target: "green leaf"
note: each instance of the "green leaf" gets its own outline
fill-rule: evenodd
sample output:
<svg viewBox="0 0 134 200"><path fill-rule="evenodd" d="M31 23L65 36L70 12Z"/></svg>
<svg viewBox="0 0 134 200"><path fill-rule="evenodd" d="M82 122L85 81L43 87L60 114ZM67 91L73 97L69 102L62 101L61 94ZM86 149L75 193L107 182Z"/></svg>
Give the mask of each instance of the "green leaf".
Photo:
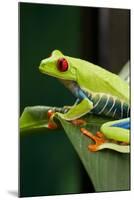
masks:
<svg viewBox="0 0 134 200"><path fill-rule="evenodd" d="M94 142L82 134L80 130L80 127L72 125L73 124L64 120L59 117L57 117L71 142L78 154L88 174L91 179L96 191L98 192L102 191L129 190L130 186L130 155L116 152L112 150L102 150L94 153L89 151L87 147L90 144ZM27 132L25 131L42 129L46 130L48 121L47 113L48 109L53 109L52 107L38 106L31 107L27 107L22 114L20 120L20 127L21 133ZM87 123L85 126L87 129L94 133L99 130L101 125L109 119L87 114L84 119L85 119Z"/></svg>
<svg viewBox="0 0 134 200"><path fill-rule="evenodd" d="M89 144L93 143L92 141L81 133L80 128L75 126L70 123L65 121L62 119L60 119L61 123L74 147L79 155L80 158L88 174L92 181L96 191L100 192L101 191L129 190L130 176L130 155L128 154L119 153L115 151L107 149L96 152L89 152L87 148ZM102 124L108 120L109 119L88 115L89 116L85 119L89 122L86 126L87 129L94 133L96 133L99 129L101 125Z"/></svg>
<svg viewBox="0 0 134 200"><path fill-rule="evenodd" d="M29 107L31 106L27 107L26 107L23 112L20 118L20 132L22 133L32 130L38 130L43 128L44 130L48 128L48 119L47 114L48 110L52 108L52 107L39 106L35 106Z"/></svg>

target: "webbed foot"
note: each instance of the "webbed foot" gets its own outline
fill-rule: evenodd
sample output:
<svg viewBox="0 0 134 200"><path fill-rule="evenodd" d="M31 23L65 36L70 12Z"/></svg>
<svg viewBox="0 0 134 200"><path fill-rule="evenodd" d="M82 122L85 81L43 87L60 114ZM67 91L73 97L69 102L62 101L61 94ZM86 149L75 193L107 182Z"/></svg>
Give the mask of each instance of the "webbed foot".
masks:
<svg viewBox="0 0 134 200"><path fill-rule="evenodd" d="M82 133L90 138L94 141L95 141L95 144L90 144L88 147L89 150L93 152L95 152L99 150L105 149L109 149L114 150L121 153L129 153L130 151L129 147L130 147L128 143L116 142L118 141L108 139L102 134L104 133L98 132L97 131L96 135L94 135L86 129L84 128L82 128L80 129Z"/></svg>
<svg viewBox="0 0 134 200"><path fill-rule="evenodd" d="M99 132L96 133L96 135L94 135L86 129L84 128L82 128L80 129L82 133L90 138L94 141L95 141L95 144L90 144L88 147L89 150L94 152L99 150L99 146L107 142L107 140L104 136L103 133Z"/></svg>

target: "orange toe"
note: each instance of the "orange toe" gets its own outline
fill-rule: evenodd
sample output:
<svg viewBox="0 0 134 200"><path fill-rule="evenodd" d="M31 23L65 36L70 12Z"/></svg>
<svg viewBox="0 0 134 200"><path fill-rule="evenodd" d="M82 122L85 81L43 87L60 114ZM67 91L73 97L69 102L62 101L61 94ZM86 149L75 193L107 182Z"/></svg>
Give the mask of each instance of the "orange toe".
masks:
<svg viewBox="0 0 134 200"><path fill-rule="evenodd" d="M99 151L98 150L98 145L94 144L92 144L88 146L88 149L93 152Z"/></svg>
<svg viewBox="0 0 134 200"><path fill-rule="evenodd" d="M51 129L57 129L58 128L57 124L53 121L50 120L48 123L48 128Z"/></svg>
<svg viewBox="0 0 134 200"><path fill-rule="evenodd" d="M80 129L82 133L92 139L95 143L96 144L92 144L88 146L88 149L91 151L98 151L98 146L99 146L107 141L105 140L107 139L105 139L103 134L99 132L98 131L96 135L94 135L86 129L84 128L82 128Z"/></svg>
<svg viewBox="0 0 134 200"><path fill-rule="evenodd" d="M76 120L72 120L71 123L76 126L79 126L87 124L86 123L86 121L82 119L74 119Z"/></svg>
<svg viewBox="0 0 134 200"><path fill-rule="evenodd" d="M52 109L49 109L47 113L48 119L50 119L52 115L56 114L55 113Z"/></svg>
<svg viewBox="0 0 134 200"><path fill-rule="evenodd" d="M105 137L103 133L99 132L97 132L96 135L97 137L102 138L104 139Z"/></svg>

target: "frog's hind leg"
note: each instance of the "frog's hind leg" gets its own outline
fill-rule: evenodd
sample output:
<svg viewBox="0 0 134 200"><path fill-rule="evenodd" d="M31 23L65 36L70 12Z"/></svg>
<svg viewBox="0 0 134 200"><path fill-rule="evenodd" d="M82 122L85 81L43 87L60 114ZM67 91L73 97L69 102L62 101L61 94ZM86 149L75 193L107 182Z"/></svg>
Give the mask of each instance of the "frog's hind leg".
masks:
<svg viewBox="0 0 134 200"><path fill-rule="evenodd" d="M101 127L100 130L108 139L112 139L120 142L124 142L129 143L129 138L130 134L129 136L130 122L130 118L124 118L126 119L117 120L104 123Z"/></svg>
<svg viewBox="0 0 134 200"><path fill-rule="evenodd" d="M118 120L105 123L100 127L101 132L97 132L96 135L93 134L86 129L85 128L81 128L81 132L85 135L92 139L94 142L95 140L95 144L90 144L87 148L91 151L96 151L107 148L110 149L112 149L119 152L125 153L129 153L129 135L130 123L130 119L128 118L126 119Z"/></svg>

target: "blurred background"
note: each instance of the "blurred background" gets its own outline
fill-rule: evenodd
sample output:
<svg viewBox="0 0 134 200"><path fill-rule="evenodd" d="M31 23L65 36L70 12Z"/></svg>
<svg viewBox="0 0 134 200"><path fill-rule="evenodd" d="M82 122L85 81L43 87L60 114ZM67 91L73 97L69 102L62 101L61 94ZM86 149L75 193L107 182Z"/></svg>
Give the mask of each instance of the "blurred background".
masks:
<svg viewBox="0 0 134 200"><path fill-rule="evenodd" d="M48 57L54 49L59 49L66 55L83 59L99 65L118 74L124 64L130 59L130 10L124 9L100 8L56 5L41 4L23 3L19 3L19 23L20 61L20 116L26 106L42 105L51 106L57 106L72 105L75 100L71 93L54 78L41 74L38 69L39 64L42 59ZM63 130L60 131L31 133L20 137L20 160L20 196L23 197L25 196L50 195L80 193L94 192L94 188L73 147Z"/></svg>

